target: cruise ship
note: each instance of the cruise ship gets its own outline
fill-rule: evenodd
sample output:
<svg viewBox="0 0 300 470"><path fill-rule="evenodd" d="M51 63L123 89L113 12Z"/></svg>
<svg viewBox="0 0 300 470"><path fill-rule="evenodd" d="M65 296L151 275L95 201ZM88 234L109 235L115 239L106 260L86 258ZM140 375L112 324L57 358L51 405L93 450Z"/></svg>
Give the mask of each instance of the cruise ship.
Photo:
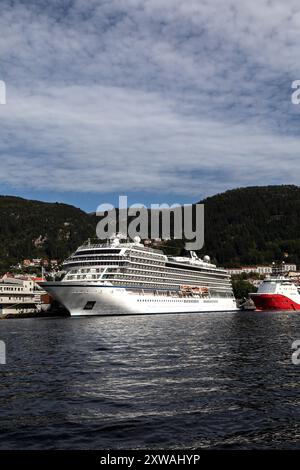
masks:
<svg viewBox="0 0 300 470"><path fill-rule="evenodd" d="M193 251L185 253L181 256L167 256L160 250L144 246L138 236L131 241L117 234L106 243L93 242L89 241L78 248L74 254L64 262L63 267L65 274L61 281L40 283L41 287L67 308L71 316L140 314L233 311L237 310L236 302L233 294L230 275L224 270L211 263L208 255L201 259Z"/></svg>

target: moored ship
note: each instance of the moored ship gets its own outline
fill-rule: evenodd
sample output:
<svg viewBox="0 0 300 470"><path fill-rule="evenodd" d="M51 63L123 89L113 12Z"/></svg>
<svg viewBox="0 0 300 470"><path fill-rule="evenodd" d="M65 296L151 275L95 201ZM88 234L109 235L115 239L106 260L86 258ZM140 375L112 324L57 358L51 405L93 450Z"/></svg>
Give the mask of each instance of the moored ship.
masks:
<svg viewBox="0 0 300 470"><path fill-rule="evenodd" d="M265 278L259 286L257 292L250 294L250 296L254 303L257 310L300 310L300 294L297 287L289 278L282 276L271 276L266 278Z"/></svg>
<svg viewBox="0 0 300 470"><path fill-rule="evenodd" d="M112 315L135 314L204 312L217 311L233 311L237 310L236 302L233 294L230 276L225 269L219 268L211 262L207 255L202 260L193 252L184 253L183 256L166 256L161 250L145 247L137 236L132 242L118 234L112 238L108 243L90 242L78 248L74 254L64 262L64 269L66 273L62 281L54 282L44 282L40 284L46 291L67 308L72 316L95 315Z"/></svg>

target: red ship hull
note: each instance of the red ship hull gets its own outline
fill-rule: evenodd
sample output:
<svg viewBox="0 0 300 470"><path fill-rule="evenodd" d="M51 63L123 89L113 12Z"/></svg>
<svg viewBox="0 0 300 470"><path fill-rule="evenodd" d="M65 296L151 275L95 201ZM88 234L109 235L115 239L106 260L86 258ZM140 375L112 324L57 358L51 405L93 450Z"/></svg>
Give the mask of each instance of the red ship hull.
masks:
<svg viewBox="0 0 300 470"><path fill-rule="evenodd" d="M300 305L291 299L283 295L279 294L252 294L251 297L255 305L257 310L300 310Z"/></svg>

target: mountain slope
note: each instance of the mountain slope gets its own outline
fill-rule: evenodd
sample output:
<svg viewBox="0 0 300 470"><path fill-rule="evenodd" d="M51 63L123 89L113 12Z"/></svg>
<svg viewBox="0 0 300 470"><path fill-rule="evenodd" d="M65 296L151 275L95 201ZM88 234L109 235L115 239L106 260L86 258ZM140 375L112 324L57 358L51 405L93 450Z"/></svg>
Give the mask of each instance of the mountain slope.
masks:
<svg viewBox="0 0 300 470"><path fill-rule="evenodd" d="M0 268L2 271L6 269L12 264L25 258L40 257L46 257L56 259L63 259L84 240L91 236L95 236L94 219L83 211L79 209L69 205L58 203L48 203L7 196L0 196Z"/></svg>
<svg viewBox="0 0 300 470"><path fill-rule="evenodd" d="M275 260L283 259L284 253L288 253L287 261L295 262L300 264L300 188L295 186L284 185L280 186L250 187L232 190L206 199L202 201L205 205L205 246L203 251L208 252L221 264L229 266L244 264L269 263Z"/></svg>

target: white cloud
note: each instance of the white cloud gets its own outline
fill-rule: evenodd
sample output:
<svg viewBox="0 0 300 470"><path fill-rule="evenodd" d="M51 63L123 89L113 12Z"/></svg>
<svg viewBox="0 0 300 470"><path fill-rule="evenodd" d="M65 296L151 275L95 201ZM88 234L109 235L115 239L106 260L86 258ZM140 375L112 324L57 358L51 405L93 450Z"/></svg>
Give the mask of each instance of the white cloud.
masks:
<svg viewBox="0 0 300 470"><path fill-rule="evenodd" d="M0 34L4 40L0 41L0 62L7 85L7 105L0 107L0 150L1 154L0 181L13 187L67 191L106 192L146 191L190 195L210 194L233 186L299 181L297 120L299 111L289 102L289 80L299 78L296 57L300 32L297 2L262 1L258 2L178 0L85 1L77 0L70 9L59 10L42 4L7 6L0 20Z"/></svg>

